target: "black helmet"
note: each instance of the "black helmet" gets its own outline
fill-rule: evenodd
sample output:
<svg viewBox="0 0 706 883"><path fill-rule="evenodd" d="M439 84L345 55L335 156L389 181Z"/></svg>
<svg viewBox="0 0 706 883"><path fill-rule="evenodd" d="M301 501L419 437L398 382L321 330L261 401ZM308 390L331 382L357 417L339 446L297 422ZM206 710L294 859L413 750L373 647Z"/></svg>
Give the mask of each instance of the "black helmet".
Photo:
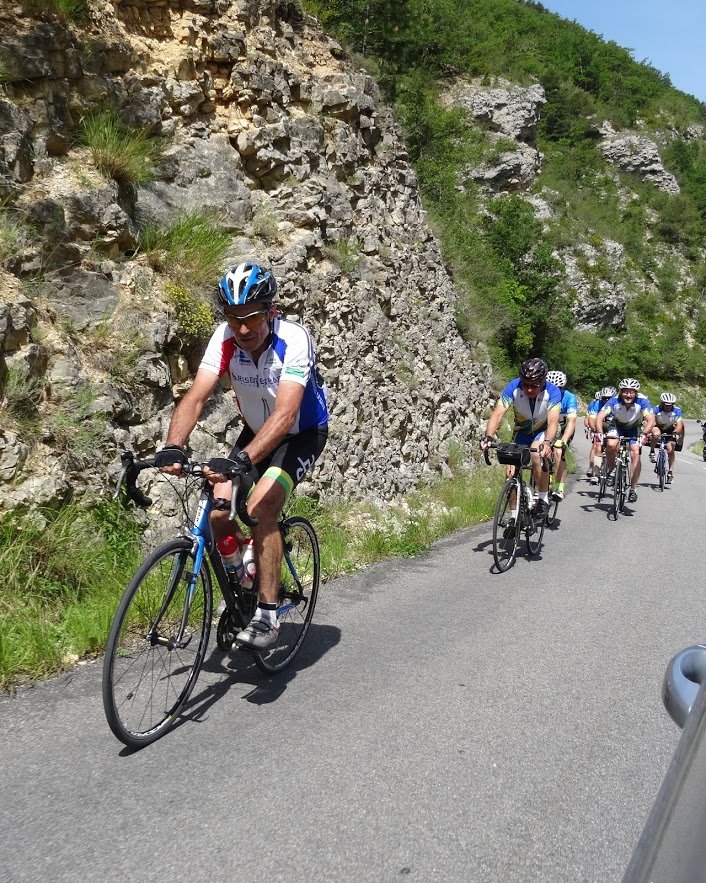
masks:
<svg viewBox="0 0 706 883"><path fill-rule="evenodd" d="M545 380L548 372L548 367L546 362L539 358L531 358L522 363L520 370L520 378L524 380L535 381L541 381Z"/></svg>

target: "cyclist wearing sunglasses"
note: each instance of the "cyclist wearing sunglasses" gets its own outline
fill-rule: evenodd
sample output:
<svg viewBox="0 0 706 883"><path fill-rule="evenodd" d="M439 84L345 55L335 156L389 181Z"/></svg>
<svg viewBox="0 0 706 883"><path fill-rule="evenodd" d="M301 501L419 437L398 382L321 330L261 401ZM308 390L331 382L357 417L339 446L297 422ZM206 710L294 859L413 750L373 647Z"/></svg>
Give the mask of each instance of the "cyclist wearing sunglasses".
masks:
<svg viewBox="0 0 706 883"><path fill-rule="evenodd" d="M318 372L311 338L303 325L281 318L273 303L278 288L272 274L253 263L243 263L228 270L217 288L225 322L216 327L193 383L173 414L165 447L157 455L157 465L170 474L178 474L187 457L183 449L206 404L224 374L228 374L245 425L228 457L241 465L243 475L257 483L249 497L247 512L259 522L252 530L260 592L258 608L252 622L236 636L238 643L259 651L277 642L279 630L276 613L282 554L281 535L277 525L278 517L294 487L303 479L321 453L327 441L328 412L325 387ZM215 541L234 535L242 548L244 537L235 524L229 521L229 511L214 510L210 516ZM230 500L233 486L217 473L211 473L215 497Z"/></svg>
<svg viewBox="0 0 706 883"><path fill-rule="evenodd" d="M540 457L549 457L552 450L551 440L556 438L558 429L562 395L558 387L547 381L548 368L546 362L538 358L531 358L524 362L520 369L520 376L512 380L504 389L494 411L489 418L485 436L481 441L482 451L492 441L507 410L512 406L514 410L514 430L513 441L522 445L537 444L538 451L532 454L532 465L538 496L536 511L538 515L545 515L549 508L548 494L549 472L542 472ZM515 467L508 467L508 476Z"/></svg>

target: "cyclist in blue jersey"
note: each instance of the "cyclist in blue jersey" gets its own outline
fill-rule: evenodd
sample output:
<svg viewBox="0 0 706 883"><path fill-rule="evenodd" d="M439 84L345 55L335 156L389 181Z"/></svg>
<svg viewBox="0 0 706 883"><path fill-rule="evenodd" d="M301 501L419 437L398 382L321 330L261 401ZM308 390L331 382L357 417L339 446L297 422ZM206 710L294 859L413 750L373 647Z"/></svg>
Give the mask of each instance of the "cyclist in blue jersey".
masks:
<svg viewBox="0 0 706 883"><path fill-rule="evenodd" d="M561 391L547 380L548 367L542 359L530 358L522 364L519 376L508 383L487 423L485 436L480 442L482 451L491 443L507 410L512 406L514 411L514 427L513 442L524 445L537 444L538 451L532 453L532 467L538 494L536 513L542 517L549 510L548 488L549 472L542 471L540 458L550 457L552 440L556 438L561 404ZM507 471L509 476L514 467L508 467Z"/></svg>
<svg viewBox="0 0 706 883"><path fill-rule="evenodd" d="M671 483L673 479L673 470L675 458L675 450L681 450L685 428L682 418L682 410L676 406L676 395L668 392L660 394L660 406L656 406L653 410L655 417L655 425L650 436L650 461L655 463L655 445L659 443L662 433L671 434L677 437L677 443L670 442L666 446L668 461L668 471L666 479L667 483Z"/></svg>
<svg viewBox="0 0 706 883"><path fill-rule="evenodd" d="M587 412L584 418L584 431L588 439L591 434L595 432L595 416L600 408L600 390L595 393L593 400L587 405ZM590 479L594 473L594 447L592 446L589 452L589 464L586 474Z"/></svg>
<svg viewBox="0 0 706 883"><path fill-rule="evenodd" d="M547 381L558 387L562 394L558 432L553 444L553 448L555 460L554 489L552 493L552 499L561 502L564 498L564 483L566 467L565 449L571 444L575 431L577 415L577 399L575 395L566 389L567 378L565 373L558 371L550 371L547 375Z"/></svg>
<svg viewBox="0 0 706 883"><path fill-rule="evenodd" d="M246 485L258 481L248 499L248 513L259 522L252 529L259 586L259 602L253 621L235 637L239 644L259 651L277 642L279 627L276 614L283 548L277 521L288 497L319 457L327 441L328 413L325 388L317 369L310 335L300 324L282 319L273 304L277 289L273 274L250 262L228 269L217 290L224 320L214 331L192 385L180 401L172 417L165 447L155 455L156 465L169 474L178 475L187 459L184 447L204 407L224 374L228 376L245 425L228 457L239 465ZM242 547L245 537L224 508L211 513L211 523L215 542L232 535ZM214 498L231 501L232 485L221 473L211 472L208 479L214 486Z"/></svg>
<svg viewBox="0 0 706 883"><path fill-rule="evenodd" d="M631 471L631 485L628 496L628 501L633 502L637 500L636 488L641 469L640 456L641 449L639 436L641 428L645 435L649 437L655 422L651 404L647 398L639 395L640 382L633 378L626 378L620 381L618 395L611 398L601 409L596 418L597 434L602 435L604 431L604 424L612 419L613 423L606 433L606 454L608 473L607 483L612 486L614 479L615 462L621 436L630 437Z"/></svg>
<svg viewBox="0 0 706 883"><path fill-rule="evenodd" d="M617 391L615 387L607 386L597 392L594 401L589 404L584 422L588 428L591 441L591 448L589 456L589 467L587 474L592 485L598 484L599 479L598 476L599 468L596 467L596 461L600 464L603 454L603 445L601 439L596 433L596 416L601 409L613 396L617 395Z"/></svg>

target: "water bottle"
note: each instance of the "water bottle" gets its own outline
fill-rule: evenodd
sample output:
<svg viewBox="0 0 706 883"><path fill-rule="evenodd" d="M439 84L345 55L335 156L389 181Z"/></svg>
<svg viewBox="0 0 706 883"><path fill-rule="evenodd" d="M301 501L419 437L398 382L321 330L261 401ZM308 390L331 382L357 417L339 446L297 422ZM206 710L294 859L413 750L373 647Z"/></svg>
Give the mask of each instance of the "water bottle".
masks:
<svg viewBox="0 0 706 883"><path fill-rule="evenodd" d="M242 559L243 560L244 574L240 584L246 588L251 588L254 582L256 571L254 544L253 538L246 538L244 544Z"/></svg>
<svg viewBox="0 0 706 883"><path fill-rule="evenodd" d="M227 536L217 542L217 548L220 554L225 569L230 579L241 584L245 573L244 566L237 539L232 536Z"/></svg>

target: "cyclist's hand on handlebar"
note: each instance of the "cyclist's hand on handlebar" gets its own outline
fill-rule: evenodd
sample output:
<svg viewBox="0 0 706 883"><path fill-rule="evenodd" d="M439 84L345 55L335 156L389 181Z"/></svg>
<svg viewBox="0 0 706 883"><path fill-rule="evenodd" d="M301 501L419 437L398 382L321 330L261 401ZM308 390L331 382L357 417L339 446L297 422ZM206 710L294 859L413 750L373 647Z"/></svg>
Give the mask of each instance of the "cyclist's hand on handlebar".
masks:
<svg viewBox="0 0 706 883"><path fill-rule="evenodd" d="M225 458L211 458L203 469L203 474L211 485L232 481L239 481L242 487L249 487L254 482L247 476L252 467L252 463L248 454L244 451L240 451L233 460Z"/></svg>
<svg viewBox="0 0 706 883"><path fill-rule="evenodd" d="M177 445L167 445L156 453L154 460L154 466L164 473L178 476L182 475L182 467L188 463L188 458L183 449Z"/></svg>
<svg viewBox="0 0 706 883"><path fill-rule="evenodd" d="M493 440L493 436L487 435L480 441L480 447L483 452L492 444Z"/></svg>

